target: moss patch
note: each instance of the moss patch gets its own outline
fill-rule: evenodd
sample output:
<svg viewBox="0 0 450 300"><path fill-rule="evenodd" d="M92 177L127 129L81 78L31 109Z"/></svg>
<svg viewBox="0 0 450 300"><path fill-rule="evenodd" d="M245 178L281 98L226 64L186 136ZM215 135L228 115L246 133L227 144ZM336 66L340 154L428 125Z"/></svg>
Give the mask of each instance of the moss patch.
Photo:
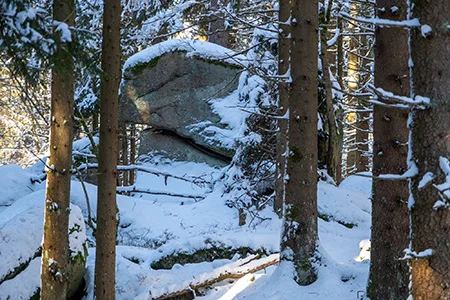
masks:
<svg viewBox="0 0 450 300"><path fill-rule="evenodd" d="M147 62L141 62L124 70L124 79L128 80L143 73L146 69L150 69L156 66L161 58L169 54L179 53L180 54L185 54L188 52L184 50L176 50L174 51L168 52L154 58ZM226 67L231 69L240 70L242 69L242 67L232 64L226 62L222 60L215 60L211 59L211 60L205 58L194 56L194 58L200 61L207 62L205 63Z"/></svg>
<svg viewBox="0 0 450 300"><path fill-rule="evenodd" d="M303 157L303 155L300 150L296 147L291 147L290 150L289 161L295 163L299 162Z"/></svg>
<svg viewBox="0 0 450 300"><path fill-rule="evenodd" d="M330 217L328 215L318 212L318 217L323 220L327 222L331 221L330 220Z"/></svg>
<svg viewBox="0 0 450 300"><path fill-rule="evenodd" d="M350 229L357 226L357 224L351 223L347 223L343 221L339 220L337 220L332 216L319 212L318 213L318 217L323 220L327 222L334 221Z"/></svg>
<svg viewBox="0 0 450 300"><path fill-rule="evenodd" d="M39 288L38 287L34 294L30 297L30 300L39 300L40 298L40 293L41 289Z"/></svg>
<svg viewBox="0 0 450 300"><path fill-rule="evenodd" d="M128 80L135 76L142 74L146 69L155 67L157 64L160 58L164 56L165 54L164 55L156 57L151 60L147 62L142 62L138 63L135 65L124 70L124 78Z"/></svg>
<svg viewBox="0 0 450 300"><path fill-rule="evenodd" d="M211 59L211 60L205 58L199 57L194 57L197 59L213 65L216 65L232 69L236 70L240 70L243 69L243 68L237 65L231 64L222 60L215 60Z"/></svg>
<svg viewBox="0 0 450 300"><path fill-rule="evenodd" d="M224 248L220 247L214 246L206 249L200 249L191 254L187 253L176 253L172 254L152 263L151 268L155 270L162 269L171 269L175 264L179 264L184 265L190 263L212 262L217 259L231 259L237 252L242 258L250 254L268 255L268 252L264 249L253 250L253 249L246 247L237 248L227 247Z"/></svg>
<svg viewBox="0 0 450 300"><path fill-rule="evenodd" d="M351 229L356 226L357 226L356 224L352 223L346 223L342 221L337 221L338 223L350 229Z"/></svg>

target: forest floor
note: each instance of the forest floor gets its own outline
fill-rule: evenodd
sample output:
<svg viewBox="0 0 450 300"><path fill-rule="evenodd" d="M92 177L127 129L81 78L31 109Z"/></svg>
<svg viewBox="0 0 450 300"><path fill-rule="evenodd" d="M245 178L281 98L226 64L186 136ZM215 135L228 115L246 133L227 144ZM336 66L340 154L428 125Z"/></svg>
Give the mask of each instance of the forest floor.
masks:
<svg viewBox="0 0 450 300"><path fill-rule="evenodd" d="M157 156L145 163L146 167L181 176L187 175L213 183L198 185L171 177L139 172L135 188L159 194L133 193L129 196L119 195L118 202L120 221L118 229L116 299L152 299L197 285L207 281L214 282L225 278L224 274L244 274L246 270L273 263L278 257L282 221L268 207L253 215L248 214L245 226L239 226L238 210L225 205L227 195L220 180L223 170L213 168L207 165L189 162L174 162ZM370 237L371 213L370 195L371 185L370 179L357 176L348 177L339 187L321 181L318 185L320 261L317 265L319 279L310 286L300 287L290 278L290 265L274 264L255 273L238 278L229 278L202 289L203 295L196 298L204 300L249 299L253 300L330 299L363 299L368 276L369 262L368 241ZM26 206L45 199L45 183L31 185L29 179L38 168L24 170L17 166L10 165L0 167L0 236L4 237L2 217L19 213L18 205ZM6 299L14 290L15 299L25 299L34 292L39 284L39 258L35 258L19 276L0 284L0 299ZM95 240L92 236L92 230L87 226L88 245L86 299L93 299L93 279L95 259ZM72 183L71 202L80 207L84 217L88 217L88 207L82 184L74 179ZM94 219L97 203L97 191L95 185L85 184L86 190L89 197L90 213ZM33 229L24 221L22 226L15 227L17 233L30 235L34 229L38 237L43 227ZM14 246L17 251L30 247L30 241L18 240ZM12 257L3 255L5 243L0 242L0 260ZM254 256L244 253L249 249L260 254ZM189 198L166 194L175 194L189 195ZM225 257L218 259L209 259L212 255Z"/></svg>

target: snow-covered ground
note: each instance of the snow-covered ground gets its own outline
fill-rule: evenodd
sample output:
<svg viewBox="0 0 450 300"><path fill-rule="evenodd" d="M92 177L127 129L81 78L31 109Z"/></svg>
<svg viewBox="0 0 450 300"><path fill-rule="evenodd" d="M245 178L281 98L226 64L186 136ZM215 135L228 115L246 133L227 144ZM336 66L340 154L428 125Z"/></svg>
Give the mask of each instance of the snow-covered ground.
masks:
<svg viewBox="0 0 450 300"><path fill-rule="evenodd" d="M281 220L268 208L258 213L260 218L253 220L247 215L247 225L239 226L238 210L225 206L226 197L220 179L223 171L206 165L189 162L173 162L160 158L155 158L146 163L150 167L179 176L188 175L203 179L212 184L197 185L170 177L158 176L140 172L136 184L136 188L169 193L198 195L198 198L184 198L177 196L140 194L135 193L130 196L118 195L120 219L117 253L117 299L149 299L182 289L229 272L244 271L252 266L276 259L279 246ZM358 299L365 291L369 265L366 256L368 252L363 250L360 255L360 242L370 238L370 179L354 176L345 180L339 188L324 182L318 183L319 210L322 217L319 222L320 254L322 258L318 270L318 280L310 286L300 288L289 276L292 267L288 263L276 264L254 274L249 274L238 280L229 279L214 285L198 298L203 300L226 299L278 300L305 299ZM36 203L44 203L44 184L32 184L29 178L35 174L16 166L1 166L0 171L0 267L12 269L10 250L19 253L16 259L26 259L34 253L25 237L41 236L42 226L31 226L27 220L21 221L21 214ZM168 255L179 253L191 254L198 250L212 247L250 248L267 252L267 257L242 257L237 254L230 259L217 259L213 261L182 265L176 264L168 270L151 268L151 264ZM39 280L39 259L34 259L22 274L0 284L0 299L6 299L11 290L11 283L20 288L20 294L13 295L10 299L27 299L33 292ZM76 180L72 182L71 202L80 208L86 219L88 214L87 201L81 183ZM91 247L87 261L87 299L92 299L95 256L95 248ZM86 184L91 210L91 215L95 217L97 203L96 186ZM15 217L19 216L15 225L16 238L10 239L13 233L4 231L4 225ZM96 245L88 227L88 239L91 246ZM14 241L13 248L9 241Z"/></svg>

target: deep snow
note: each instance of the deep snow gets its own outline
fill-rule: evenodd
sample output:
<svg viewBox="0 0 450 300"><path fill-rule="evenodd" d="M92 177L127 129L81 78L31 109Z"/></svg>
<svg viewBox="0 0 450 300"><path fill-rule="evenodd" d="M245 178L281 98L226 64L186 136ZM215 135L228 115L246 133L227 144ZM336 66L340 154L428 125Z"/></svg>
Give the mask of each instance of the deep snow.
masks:
<svg viewBox="0 0 450 300"><path fill-rule="evenodd" d="M136 194L129 196L119 195L117 199L120 213L117 254L117 299L148 299L188 287L190 283L200 282L228 271L235 271L245 258L236 255L231 259L219 259L209 262L173 266L171 270L152 270L150 264L163 257L177 252L192 253L199 249L215 246L244 247L263 249L269 253L278 253L281 225L281 220L268 208L259 213L264 220L250 223L250 217L247 218L247 225L238 226L238 211L224 205L227 196L219 179L223 171L206 165L189 162L176 162L155 158L147 162L148 166L180 176L187 175L199 176L216 184L200 186L174 179L142 173L138 174L136 186L156 190L193 194L198 193L206 196L203 200L187 199L177 197ZM201 299L250 299L254 300L309 299L354 299L365 291L369 264L365 256L369 253L364 250L360 253L360 242L370 238L370 179L353 175L344 181L339 188L324 182L319 182L318 196L320 214L328 216L329 222L319 219L319 230L321 262L318 267L319 279L312 286L298 287L289 275L293 267L287 263L270 267L253 275L248 275L239 280L228 280L215 285ZM26 237L40 237L42 233L42 224L30 226L26 208L33 206L43 210L45 183L31 185L30 178L33 174L16 166L1 166L0 171L1 176L0 185L0 203L4 203L0 225L0 267L11 268L14 264L14 259L25 258L34 251ZM0 299L6 299L13 286L20 286L20 292L13 293L12 299L25 299L32 294L39 281L39 259L34 259L26 270L13 279L0 283ZM71 198L72 203L80 208L87 219L86 199L80 182L73 180ZM95 248L90 247L87 263L87 299L92 299L93 289L93 274L95 259ZM14 226L14 244L5 239L4 225L15 218L20 218ZM86 184L93 217L97 207L96 186ZM93 237L88 235L91 247L96 243ZM343 224L356 224L351 230Z"/></svg>

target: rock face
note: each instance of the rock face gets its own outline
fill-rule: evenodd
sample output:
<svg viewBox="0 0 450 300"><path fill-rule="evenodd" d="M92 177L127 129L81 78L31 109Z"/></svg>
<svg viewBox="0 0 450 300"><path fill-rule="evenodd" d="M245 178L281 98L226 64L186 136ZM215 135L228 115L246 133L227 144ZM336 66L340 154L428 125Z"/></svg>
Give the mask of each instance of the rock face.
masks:
<svg viewBox="0 0 450 300"><path fill-rule="evenodd" d="M238 64L224 58L230 56L230 51L222 47L205 42L195 41L172 40L147 48L145 53L140 53L138 58L131 58L124 67L123 80L121 87L120 114L120 121L126 123L148 124L154 128L172 132L197 144L227 157L232 157L234 151L211 139L211 133L207 133L204 128L213 126L221 129L225 128L227 124L222 124L220 116L213 110L212 105L215 100L223 98L236 90L238 86L239 75L242 69Z"/></svg>

